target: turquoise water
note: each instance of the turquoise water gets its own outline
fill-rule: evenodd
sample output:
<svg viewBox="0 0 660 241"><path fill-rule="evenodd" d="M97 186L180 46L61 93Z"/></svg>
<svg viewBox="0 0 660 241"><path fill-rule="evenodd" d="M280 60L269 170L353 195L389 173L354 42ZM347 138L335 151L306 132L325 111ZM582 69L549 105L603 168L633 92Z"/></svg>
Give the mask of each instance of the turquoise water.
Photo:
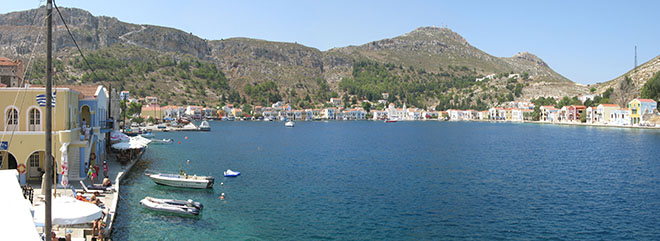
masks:
<svg viewBox="0 0 660 241"><path fill-rule="evenodd" d="M155 138L173 138L182 144L151 146L143 158L123 182L113 239L121 240L383 240L512 239L654 239L660 236L660 131L650 130L523 124L448 122L405 122L393 123L349 121L343 122L297 122L295 128L285 128L283 122L211 122L212 132L181 132L157 133ZM146 170L178 172L182 167L190 173L216 176L214 189L202 190L179 189L156 185L142 173ZM146 196L196 200L206 205L200 218L189 218L151 212L140 207L139 200ZM228 168L243 173L237 178L224 178L221 173ZM222 192L226 194L226 201L217 199Z"/></svg>

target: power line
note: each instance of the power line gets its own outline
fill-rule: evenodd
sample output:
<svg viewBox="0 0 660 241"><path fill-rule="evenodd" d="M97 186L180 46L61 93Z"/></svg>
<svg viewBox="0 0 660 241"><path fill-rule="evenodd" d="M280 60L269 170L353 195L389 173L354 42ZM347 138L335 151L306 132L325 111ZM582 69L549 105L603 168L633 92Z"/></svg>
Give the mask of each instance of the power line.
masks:
<svg viewBox="0 0 660 241"><path fill-rule="evenodd" d="M53 0L53 4L56 10L66 29L68 33L75 45L83 60L87 66L92 72L92 73L96 78L100 80L101 79L97 76L95 71L89 63L86 58L73 35L68 26L55 2Z"/></svg>

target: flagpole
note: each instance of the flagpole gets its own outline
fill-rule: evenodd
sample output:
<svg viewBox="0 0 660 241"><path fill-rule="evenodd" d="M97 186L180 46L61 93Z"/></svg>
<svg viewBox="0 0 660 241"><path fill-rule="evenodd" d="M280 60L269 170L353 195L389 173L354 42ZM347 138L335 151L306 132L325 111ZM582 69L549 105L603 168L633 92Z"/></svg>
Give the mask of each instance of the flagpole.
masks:
<svg viewBox="0 0 660 241"><path fill-rule="evenodd" d="M46 187L42 187L45 191L45 209L44 232L46 236L46 240L52 240L52 221L51 210L52 206L51 187L51 180L53 172L51 155L52 149L52 0L47 0L47 4L46 8L47 12L47 64L46 73L47 71L46 87L46 112L45 145L46 162L45 171L48 175L45 175L46 181L45 183Z"/></svg>

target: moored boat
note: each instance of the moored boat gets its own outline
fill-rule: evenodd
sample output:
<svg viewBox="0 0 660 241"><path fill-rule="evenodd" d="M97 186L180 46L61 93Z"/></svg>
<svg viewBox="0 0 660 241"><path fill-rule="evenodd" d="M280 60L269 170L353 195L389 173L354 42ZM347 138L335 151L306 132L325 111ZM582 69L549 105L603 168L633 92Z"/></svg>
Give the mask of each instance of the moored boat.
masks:
<svg viewBox="0 0 660 241"><path fill-rule="evenodd" d="M287 121L285 124L285 127L294 127L295 123L296 122L291 121Z"/></svg>
<svg viewBox="0 0 660 241"><path fill-rule="evenodd" d="M199 215L203 208L203 206L201 203L190 200L185 201L183 200L165 199L161 199L149 197L146 197L140 201L140 204L146 208L153 210L187 215Z"/></svg>
<svg viewBox="0 0 660 241"><path fill-rule="evenodd" d="M191 188L197 188L201 189L206 188L212 188L214 181L214 177L210 176L204 176L188 175L184 172L181 172L181 174L165 174L161 173L153 174L145 174L151 178L151 180L158 184L163 185L178 187Z"/></svg>
<svg viewBox="0 0 660 241"><path fill-rule="evenodd" d="M174 142L173 139L153 139L151 143L154 144L172 144Z"/></svg>
<svg viewBox="0 0 660 241"><path fill-rule="evenodd" d="M139 134L143 137L148 138L153 138L154 136L155 135L151 132L146 132L142 134Z"/></svg>
<svg viewBox="0 0 660 241"><path fill-rule="evenodd" d="M210 131L211 128L208 122L206 121L202 121L199 127L199 130L202 131Z"/></svg>
<svg viewBox="0 0 660 241"><path fill-rule="evenodd" d="M236 177L240 175L240 172L233 171L230 169L229 169L225 171L224 174L225 177Z"/></svg>

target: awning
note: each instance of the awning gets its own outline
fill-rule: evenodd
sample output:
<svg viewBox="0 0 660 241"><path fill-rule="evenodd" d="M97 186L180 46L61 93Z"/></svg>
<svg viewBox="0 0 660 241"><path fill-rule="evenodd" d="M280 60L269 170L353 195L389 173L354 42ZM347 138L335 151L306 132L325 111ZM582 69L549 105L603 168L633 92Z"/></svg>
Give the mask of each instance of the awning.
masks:
<svg viewBox="0 0 660 241"><path fill-rule="evenodd" d="M53 199L51 211L52 223L54 225L69 225L87 223L91 222L102 217L102 209L94 204L77 200L71 197L58 197ZM43 226L45 218L45 204L35 206L34 224L38 226Z"/></svg>
<svg viewBox="0 0 660 241"><path fill-rule="evenodd" d="M128 142L124 142L118 143L112 145L112 148L121 150L134 149L140 149L145 147L152 141L148 139L141 136L136 136L134 137L130 137L129 141Z"/></svg>
<svg viewBox="0 0 660 241"><path fill-rule="evenodd" d="M111 132L110 139L112 141L129 141L129 137L123 133L117 130L115 130Z"/></svg>
<svg viewBox="0 0 660 241"><path fill-rule="evenodd" d="M0 215L0 240L41 240L32 218L31 209L30 211L31 205L29 201L23 197L22 190L18 181L18 172L14 169L10 170L0 170L0 200L0 207L3 207L2 215Z"/></svg>

